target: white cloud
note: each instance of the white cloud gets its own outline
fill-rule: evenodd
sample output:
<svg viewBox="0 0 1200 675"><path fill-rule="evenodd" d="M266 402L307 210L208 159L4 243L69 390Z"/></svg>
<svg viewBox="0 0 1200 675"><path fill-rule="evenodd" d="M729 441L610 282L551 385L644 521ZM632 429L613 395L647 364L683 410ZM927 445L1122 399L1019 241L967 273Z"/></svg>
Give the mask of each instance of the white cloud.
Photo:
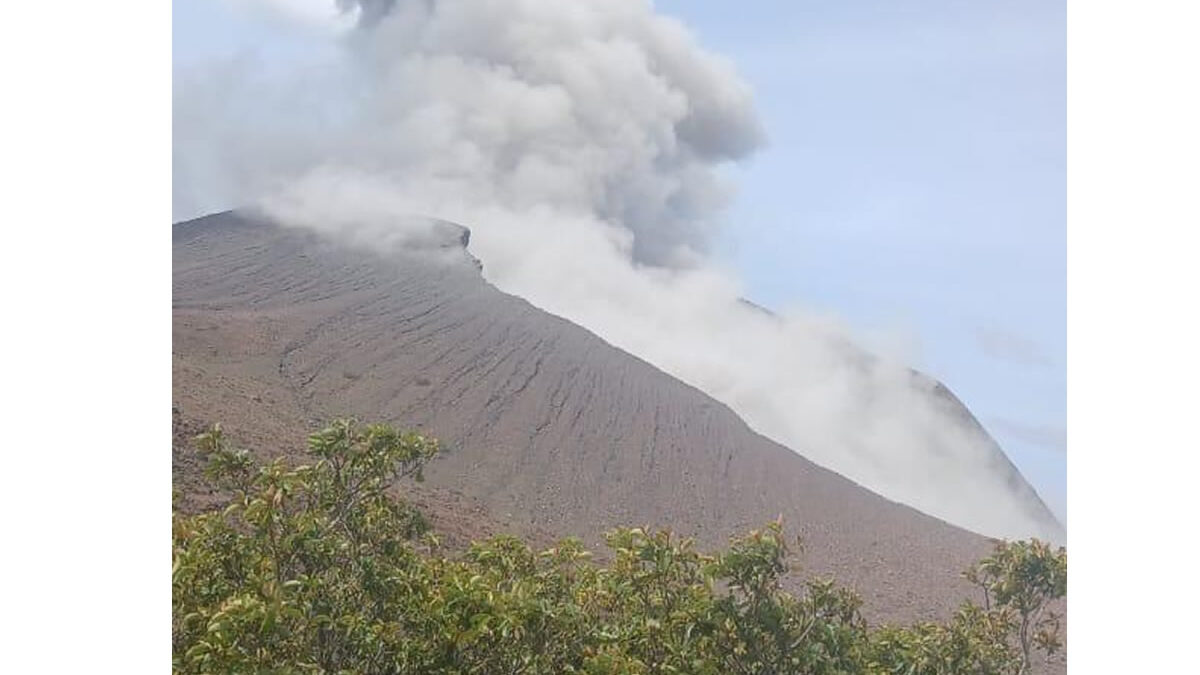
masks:
<svg viewBox="0 0 1200 675"><path fill-rule="evenodd" d="M1026 367L1043 368L1053 366L1053 361L1045 352L1043 348L1031 339L1008 330L993 326L976 328L974 334L977 344L984 353L995 359Z"/></svg>
<svg viewBox="0 0 1200 675"><path fill-rule="evenodd" d="M993 418L990 423L994 428L1014 439L1039 447L1065 453L1067 449L1067 430L1063 426L1048 424L1032 424L1004 418Z"/></svg>

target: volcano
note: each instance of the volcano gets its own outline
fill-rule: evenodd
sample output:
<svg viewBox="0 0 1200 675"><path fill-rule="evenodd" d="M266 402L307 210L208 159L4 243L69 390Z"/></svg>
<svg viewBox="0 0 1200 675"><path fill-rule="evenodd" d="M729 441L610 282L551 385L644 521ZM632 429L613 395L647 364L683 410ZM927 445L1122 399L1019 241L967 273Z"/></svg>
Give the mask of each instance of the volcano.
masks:
<svg viewBox="0 0 1200 675"><path fill-rule="evenodd" d="M428 468L426 485L413 488L413 498L465 538L506 531L539 539L578 534L594 546L606 530L619 525L665 526L710 548L778 517L803 540L802 574L832 575L863 595L868 619L894 621L939 617L973 594L959 572L991 550L988 539L878 495L754 431L726 405L568 321L490 286L470 252L467 229L441 222L428 237L398 242L390 253L371 251L242 212L225 212L173 225L173 391L177 417L192 425L220 421L235 442L271 456L304 448L303 437L323 421L346 415L420 430L441 440L446 453ZM996 446L996 480L1009 483L1018 507L1055 528L1057 522ZM193 489L197 464L180 442L176 450L175 482L194 507L205 499ZM969 423L975 418L942 387L938 393Z"/></svg>

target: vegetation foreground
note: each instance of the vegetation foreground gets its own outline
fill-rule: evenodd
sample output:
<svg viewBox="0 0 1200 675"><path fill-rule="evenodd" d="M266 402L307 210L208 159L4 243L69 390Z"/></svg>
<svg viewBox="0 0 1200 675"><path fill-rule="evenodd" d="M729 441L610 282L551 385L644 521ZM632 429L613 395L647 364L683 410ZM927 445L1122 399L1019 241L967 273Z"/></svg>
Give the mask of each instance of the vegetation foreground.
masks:
<svg viewBox="0 0 1200 675"><path fill-rule="evenodd" d="M828 580L809 580L799 596L781 590L790 548L778 522L733 540L725 552L706 556L669 533L622 528L606 535L613 561L599 566L576 538L539 553L513 537L496 537L454 557L443 554L420 513L388 493L403 478L421 479L422 468L438 453L437 441L387 426L338 421L308 438L312 464L292 468L279 459L258 467L247 451L228 448L218 426L196 439L209 460L209 479L232 496L225 509L192 516L173 514L173 670L180 673L617 673L896 674L1023 674L1039 658L1060 650L1059 619L1046 605L1066 594L1066 552L1036 540L998 544L994 553L964 572L982 591L983 606L966 601L948 622L869 628L859 613L860 597Z"/></svg>

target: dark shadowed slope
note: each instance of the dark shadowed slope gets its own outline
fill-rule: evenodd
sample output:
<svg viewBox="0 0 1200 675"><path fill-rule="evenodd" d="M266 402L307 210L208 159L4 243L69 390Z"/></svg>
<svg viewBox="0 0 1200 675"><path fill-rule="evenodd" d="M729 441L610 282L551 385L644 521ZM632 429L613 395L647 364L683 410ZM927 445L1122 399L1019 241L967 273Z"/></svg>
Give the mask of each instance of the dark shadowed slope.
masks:
<svg viewBox="0 0 1200 675"><path fill-rule="evenodd" d="M941 614L971 593L957 573L990 549L985 539L875 495L754 432L725 406L576 326L486 284L468 255L458 248L382 257L229 212L174 226L174 391L177 406L194 419L222 421L238 441L272 452L297 442L314 421L344 414L422 428L442 439L450 451L428 472L429 486L481 502L495 520L517 532L579 533L590 538L617 524L668 526L708 545L723 544L727 536L782 515L790 530L805 537L804 566L836 577L863 592L871 617L899 619Z"/></svg>

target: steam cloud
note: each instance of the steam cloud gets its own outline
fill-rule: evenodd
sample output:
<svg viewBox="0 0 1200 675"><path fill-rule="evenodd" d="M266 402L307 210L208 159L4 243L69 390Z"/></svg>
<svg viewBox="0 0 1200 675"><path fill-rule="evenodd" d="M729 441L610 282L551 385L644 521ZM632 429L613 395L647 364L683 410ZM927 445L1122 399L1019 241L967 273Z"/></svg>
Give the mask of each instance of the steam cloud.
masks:
<svg viewBox="0 0 1200 675"><path fill-rule="evenodd" d="M360 243L381 242L424 214L469 225L473 249L489 282L595 333L732 407L755 430L887 497L978 532L995 536L1063 538L1059 525L1036 509L1036 496L1020 490L1011 465L976 427L901 363L864 355L835 322L805 313L769 314L742 301L738 279L707 260L709 243L732 191L720 178L720 165L747 157L765 141L748 89L728 62L702 50L681 23L657 14L645 0L348 0L338 4L358 14L358 27L335 38L339 57L284 74L260 72L241 64L204 68L176 80L176 217L253 202L283 222L355 236Z"/></svg>

